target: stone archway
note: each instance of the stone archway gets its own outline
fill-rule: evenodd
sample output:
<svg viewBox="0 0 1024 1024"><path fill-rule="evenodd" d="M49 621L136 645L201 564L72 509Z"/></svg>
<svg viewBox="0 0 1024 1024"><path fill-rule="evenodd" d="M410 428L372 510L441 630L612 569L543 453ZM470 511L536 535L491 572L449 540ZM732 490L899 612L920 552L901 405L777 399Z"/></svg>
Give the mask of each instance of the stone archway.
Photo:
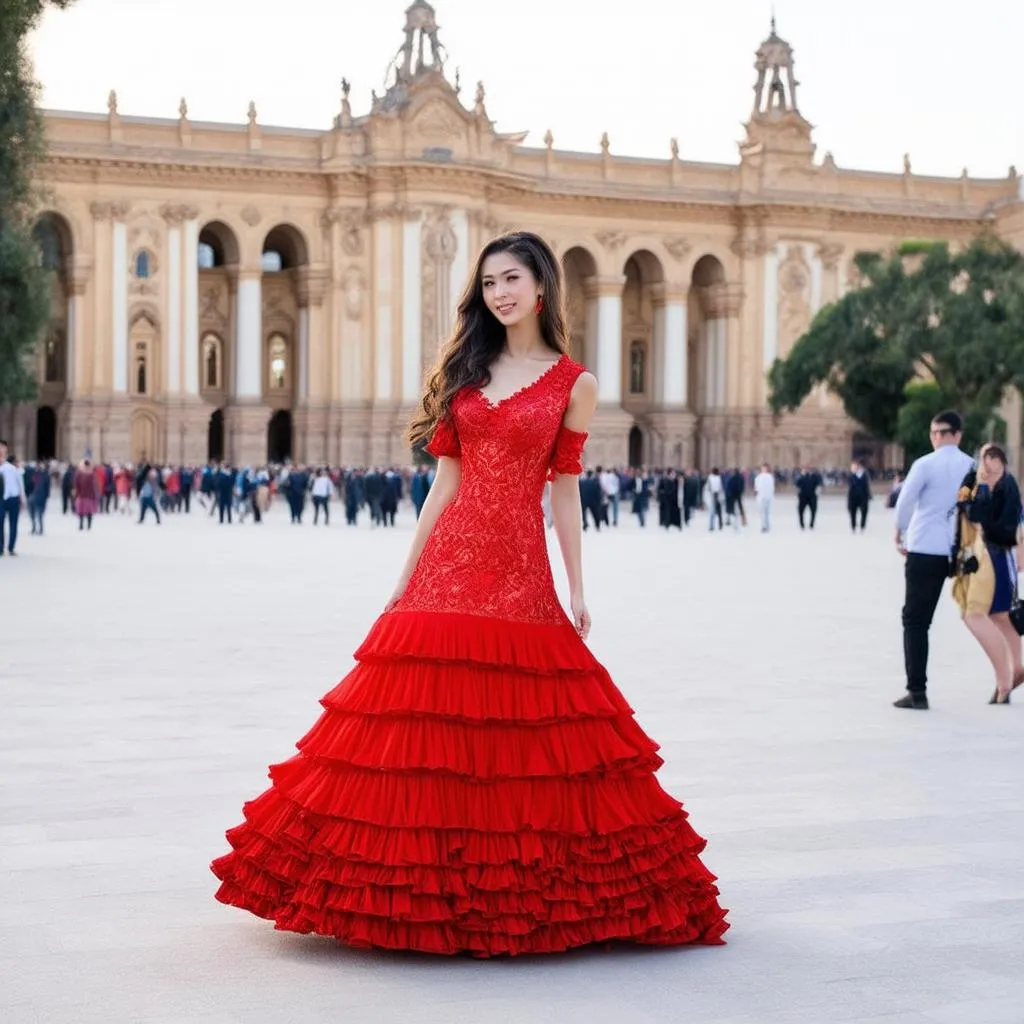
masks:
<svg viewBox="0 0 1024 1024"><path fill-rule="evenodd" d="M658 293L658 286L664 283L664 270L658 258L648 250L637 250L626 259L623 268L625 280L622 296L622 349L623 405L635 412L646 411L653 404L654 396L660 393L661 381L656 376L655 344L663 296Z"/></svg>
<svg viewBox="0 0 1024 1024"><path fill-rule="evenodd" d="M209 418L207 434L207 462L221 462L225 457L224 409L216 409Z"/></svg>
<svg viewBox="0 0 1024 1024"><path fill-rule="evenodd" d="M279 409L271 416L267 429L267 463L282 463L291 458L293 449L293 428L291 411L286 409Z"/></svg>
<svg viewBox="0 0 1024 1024"><path fill-rule="evenodd" d="M47 405L38 407L36 414L35 445L36 460L45 460L54 459L57 454L57 416L53 407Z"/></svg>

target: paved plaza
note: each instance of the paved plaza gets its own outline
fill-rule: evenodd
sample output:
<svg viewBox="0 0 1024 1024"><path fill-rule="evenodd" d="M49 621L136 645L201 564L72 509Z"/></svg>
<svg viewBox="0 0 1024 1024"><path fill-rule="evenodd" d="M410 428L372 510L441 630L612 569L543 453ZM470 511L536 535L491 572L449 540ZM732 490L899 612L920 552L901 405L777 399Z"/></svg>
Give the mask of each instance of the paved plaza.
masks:
<svg viewBox="0 0 1024 1024"><path fill-rule="evenodd" d="M463 1024L815 1024L869 1021L897 1024L1020 1024L1024 1019L1024 818L1021 811L1024 705L990 708L988 667L945 596L933 635L930 713L895 711L889 703L902 692L899 614L903 577L887 514L876 499L867 535L850 536L841 501L828 500L815 533L795 527L795 498L782 496L774 533L708 534L703 519L683 536L626 521L620 530L583 536L593 646L663 750L662 785L683 800L709 844L705 859L718 876L732 925L725 948L600 948L557 956L483 961L349 950L331 941L275 932L270 924L215 902L208 862L227 849L222 832L241 820L241 803L265 789L267 764L285 759L320 712L316 701L351 667L351 656L390 592L412 533L412 514L404 506L396 531L345 528L338 503L331 528L292 527L280 505L262 526L219 527L199 511L141 527L119 516L102 517L83 535L52 501L45 539L22 534L19 559L0 559L0 694L0 1021L4 1024Z"/></svg>

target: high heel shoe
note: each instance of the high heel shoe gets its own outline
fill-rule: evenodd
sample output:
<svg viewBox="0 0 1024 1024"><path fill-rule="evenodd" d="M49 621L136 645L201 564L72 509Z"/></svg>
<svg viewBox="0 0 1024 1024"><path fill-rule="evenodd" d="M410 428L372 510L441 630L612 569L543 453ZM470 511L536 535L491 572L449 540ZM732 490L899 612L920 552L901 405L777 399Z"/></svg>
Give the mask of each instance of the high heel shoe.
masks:
<svg viewBox="0 0 1024 1024"><path fill-rule="evenodd" d="M1003 693L997 688L994 692L989 702L990 705L1009 705L1011 702L1011 690Z"/></svg>

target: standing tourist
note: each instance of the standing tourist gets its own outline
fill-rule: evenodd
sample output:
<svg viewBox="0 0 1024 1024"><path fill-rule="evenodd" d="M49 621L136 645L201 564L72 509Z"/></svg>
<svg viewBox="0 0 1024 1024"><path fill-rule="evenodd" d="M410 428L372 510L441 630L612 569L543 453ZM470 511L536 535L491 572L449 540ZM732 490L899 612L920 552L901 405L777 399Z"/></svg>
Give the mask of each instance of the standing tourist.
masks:
<svg viewBox="0 0 1024 1024"><path fill-rule="evenodd" d="M333 482L329 474L322 468L317 468L312 485L311 493L314 510L314 526L318 525L320 512L323 512L325 526L329 526L329 504L333 491Z"/></svg>
<svg viewBox="0 0 1024 1024"><path fill-rule="evenodd" d="M9 460L9 450L6 441L0 439L0 556L4 555L6 531L6 553L15 557L15 551L20 513L26 504L25 488L22 474L14 463Z"/></svg>
<svg viewBox="0 0 1024 1024"><path fill-rule="evenodd" d="M416 518L419 519L431 485L431 479L426 465L420 465L410 483L410 492L415 511Z"/></svg>
<svg viewBox="0 0 1024 1024"><path fill-rule="evenodd" d="M865 531L869 504L872 498L869 475L860 460L854 460L850 468L850 475L848 487L847 503L851 526L851 531L855 533L857 529L857 518L859 514L861 532Z"/></svg>
<svg viewBox="0 0 1024 1024"><path fill-rule="evenodd" d="M620 480L618 472L611 468L602 471L601 467L598 467L598 474L602 491L611 520L610 525L617 527L619 523L620 489Z"/></svg>
<svg viewBox="0 0 1024 1024"><path fill-rule="evenodd" d="M973 466L973 459L959 448L962 437L962 419L956 412L948 411L937 415L931 423L930 436L933 452L918 459L913 463L899 494L896 507L895 542L900 553L905 556L905 598L902 615L907 694L893 703L898 708L925 710L929 708L927 692L928 633L945 581L949 577L955 533L955 516L960 484Z"/></svg>
<svg viewBox="0 0 1024 1024"><path fill-rule="evenodd" d="M98 513L100 493L99 481L93 467L91 460L87 458L82 461L76 474L74 483L75 495L75 511L79 519L79 531L87 528L91 531L93 516Z"/></svg>
<svg viewBox="0 0 1024 1024"><path fill-rule="evenodd" d="M641 528L645 528L646 516L650 503L651 489L651 482L650 478L645 470L641 469L636 471L633 483L633 502L632 511L637 517Z"/></svg>
<svg viewBox="0 0 1024 1024"><path fill-rule="evenodd" d="M140 509L139 524L143 523L148 511L152 511L158 525L162 524L157 503L159 493L158 472L152 468L147 475L139 491Z"/></svg>
<svg viewBox="0 0 1024 1024"><path fill-rule="evenodd" d="M716 518L719 531L723 531L723 510L722 506L723 490L723 482L718 467L713 467L705 483L704 492L704 499L708 512L709 531L714 531Z"/></svg>
<svg viewBox="0 0 1024 1024"><path fill-rule="evenodd" d="M272 787L245 806L245 822L227 833L233 851L213 862L220 900L273 921L278 929L331 936L352 945L480 957L551 952L618 939L651 945L718 944L727 926L713 877L698 857L704 846L678 801L663 791L654 774L661 760L608 674L585 644L591 625L583 588L579 476L582 451L599 393L595 378L569 357L561 267L548 246L535 235L519 231L487 243L459 305L454 335L441 352L408 439L413 446L427 436L440 464L394 593L357 652L357 667L323 699L324 713L299 745L300 754L271 769ZM570 618L556 597L541 508L544 479L551 478L555 527L569 583Z"/></svg>
<svg viewBox="0 0 1024 1024"><path fill-rule="evenodd" d="M51 480L49 466L44 462L37 467L35 473L32 492L27 499L28 509L30 517L32 534L42 535L44 531L44 520L46 509L51 493Z"/></svg>
<svg viewBox="0 0 1024 1024"><path fill-rule="evenodd" d="M809 527L812 531L815 528L819 497L823 484L823 479L820 473L815 469L805 470L802 466L798 471L795 481L798 499L798 518L801 531L805 529L805 513L809 513Z"/></svg>
<svg viewBox="0 0 1024 1024"><path fill-rule="evenodd" d="M770 531L775 492L775 478L769 463L764 463L754 481L754 489L762 533L766 533Z"/></svg>
<svg viewBox="0 0 1024 1024"><path fill-rule="evenodd" d="M1015 553L1022 514L1021 497L1017 482L1007 470L1005 450L993 443L982 447L976 472L972 470L964 480L959 493L958 543L955 554L955 576L953 594L961 608L965 624L979 643L994 669L996 687L989 704L1010 704L1010 692L1024 682L1024 668L1021 657L1021 639L1008 616L1017 596L1018 574Z"/></svg>

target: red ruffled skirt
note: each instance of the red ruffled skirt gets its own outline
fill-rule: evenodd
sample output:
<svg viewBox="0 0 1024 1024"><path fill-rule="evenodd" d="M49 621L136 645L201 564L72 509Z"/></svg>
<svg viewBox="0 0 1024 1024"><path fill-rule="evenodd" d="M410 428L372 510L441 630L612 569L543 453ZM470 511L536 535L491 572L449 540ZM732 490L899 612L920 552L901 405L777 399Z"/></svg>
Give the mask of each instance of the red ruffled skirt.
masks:
<svg viewBox="0 0 1024 1024"><path fill-rule="evenodd" d="M219 900L275 922L279 929L334 937L350 945L482 956L550 952L612 939L654 944L720 943L727 926L713 877L698 858L705 844L689 824L680 804L662 790L653 774L662 762L607 673L582 644L571 625L541 625L450 613L392 612L381 616L356 654L357 667L321 701L325 711L290 759L271 768L272 787L244 807L245 822L226 833L233 851L213 862Z"/></svg>

